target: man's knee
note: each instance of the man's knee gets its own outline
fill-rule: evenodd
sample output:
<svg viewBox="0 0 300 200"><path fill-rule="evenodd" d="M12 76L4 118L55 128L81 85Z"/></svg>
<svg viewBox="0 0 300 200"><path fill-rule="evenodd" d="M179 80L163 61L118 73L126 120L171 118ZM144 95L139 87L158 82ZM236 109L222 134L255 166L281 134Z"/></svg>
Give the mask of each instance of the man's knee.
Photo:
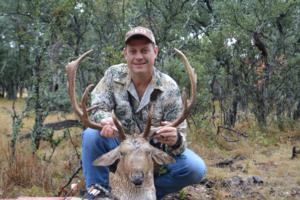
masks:
<svg viewBox="0 0 300 200"><path fill-rule="evenodd" d="M193 183L199 183L204 177L207 171L206 165L205 164L203 160L200 157L196 160L191 160L190 164L189 165L190 176L192 180Z"/></svg>
<svg viewBox="0 0 300 200"><path fill-rule="evenodd" d="M186 174L191 183L189 184L194 184L198 183L202 180L205 175L207 171L206 165L205 164L201 157L196 154L192 151L188 149L187 149L185 153L186 159L184 159L184 164L186 168Z"/></svg>
<svg viewBox="0 0 300 200"><path fill-rule="evenodd" d="M100 131L95 129L88 128L84 130L82 136L82 141L84 145L84 143L89 144L94 144L101 139L100 136Z"/></svg>
<svg viewBox="0 0 300 200"><path fill-rule="evenodd" d="M94 129L88 128L83 132L82 137L82 146L83 148L92 149L97 149L95 150L102 152L100 153L105 153L109 151L119 145L119 141L115 138L108 138L101 136L100 131Z"/></svg>

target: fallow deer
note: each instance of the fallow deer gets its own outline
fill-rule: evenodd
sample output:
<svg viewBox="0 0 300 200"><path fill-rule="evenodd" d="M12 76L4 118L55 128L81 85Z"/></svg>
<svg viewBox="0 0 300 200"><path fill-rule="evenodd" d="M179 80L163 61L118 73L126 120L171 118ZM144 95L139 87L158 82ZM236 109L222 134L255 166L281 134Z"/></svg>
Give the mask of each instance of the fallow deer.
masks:
<svg viewBox="0 0 300 200"><path fill-rule="evenodd" d="M150 138L155 132L155 128L151 128L152 113L150 108L147 124L143 133L141 134L133 133L135 134L126 135L120 123L114 115L113 119L118 131L118 137L121 143L118 147L103 155L94 161L94 165L101 166L108 166L119 160L116 171L111 180L111 186L113 195L122 200L156 200L156 193L154 183L154 176L153 172L154 168L154 162L161 165L176 162L173 158L166 153L152 146L149 142ZM72 106L76 114L80 119L84 125L84 126L100 130L102 129L101 125L90 120L88 114L88 112L94 108L87 108L86 104L89 92L93 86L91 83L85 90L79 105L76 99L75 85L76 73L78 67L80 63L92 50L90 50L83 54L77 59L71 62L66 65L66 71L68 78L68 90ZM184 121L187 117L190 109L196 98L196 82L197 78L193 68L190 65L185 55L179 50L175 49L176 52L180 57L188 73L191 84L191 96L189 101L186 97L183 97L184 107L182 114L174 121L166 126L176 127Z"/></svg>

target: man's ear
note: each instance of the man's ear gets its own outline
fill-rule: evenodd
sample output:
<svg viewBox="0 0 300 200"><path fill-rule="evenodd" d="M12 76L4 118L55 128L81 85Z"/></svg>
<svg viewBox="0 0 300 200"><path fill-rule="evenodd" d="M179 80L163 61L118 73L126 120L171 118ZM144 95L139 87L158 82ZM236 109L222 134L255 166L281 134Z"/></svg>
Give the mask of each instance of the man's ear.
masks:
<svg viewBox="0 0 300 200"><path fill-rule="evenodd" d="M112 164L117 160L121 158L120 157L119 147L116 148L107 153L96 159L93 163L94 166L108 166Z"/></svg>
<svg viewBox="0 0 300 200"><path fill-rule="evenodd" d="M125 46L123 49L123 56L126 61L127 59L127 51L125 50L127 50Z"/></svg>
<svg viewBox="0 0 300 200"><path fill-rule="evenodd" d="M152 157L155 162L160 165L174 163L177 161L166 153L161 150L157 149L158 148L153 147L152 152Z"/></svg>
<svg viewBox="0 0 300 200"><path fill-rule="evenodd" d="M154 45L154 52L157 57L158 53L159 49L157 45Z"/></svg>

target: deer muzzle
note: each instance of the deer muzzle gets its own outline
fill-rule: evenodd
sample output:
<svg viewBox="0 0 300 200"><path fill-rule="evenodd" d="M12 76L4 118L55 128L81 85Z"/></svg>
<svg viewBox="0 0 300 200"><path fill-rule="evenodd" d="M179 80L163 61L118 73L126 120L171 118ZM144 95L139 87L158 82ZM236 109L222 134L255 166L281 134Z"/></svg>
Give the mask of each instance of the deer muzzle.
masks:
<svg viewBox="0 0 300 200"><path fill-rule="evenodd" d="M133 172L131 175L131 182L136 186L141 186L143 183L144 179L144 175L143 171L135 171L137 172Z"/></svg>

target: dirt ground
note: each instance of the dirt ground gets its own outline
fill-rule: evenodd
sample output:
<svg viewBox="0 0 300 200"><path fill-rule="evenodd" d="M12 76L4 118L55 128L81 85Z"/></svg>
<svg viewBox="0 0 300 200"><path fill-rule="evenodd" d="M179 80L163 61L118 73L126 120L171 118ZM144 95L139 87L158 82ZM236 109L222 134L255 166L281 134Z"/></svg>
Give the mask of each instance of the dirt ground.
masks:
<svg viewBox="0 0 300 200"><path fill-rule="evenodd" d="M222 199L248 199L267 200L271 199L278 200L293 200L300 199L300 155L298 155L292 159L292 147L298 147L300 150L300 132L295 135L282 138L282 142L272 146L264 147L258 145L243 151L237 149L232 151L229 156L222 156L218 159L206 159L208 166L208 172L207 177L203 180L201 184L187 187L179 193L169 195L163 200L178 200L183 199L187 200Z"/></svg>
<svg viewBox="0 0 300 200"><path fill-rule="evenodd" d="M236 126L236 129L247 133L249 137L243 138L239 138L234 142L225 140L213 131L208 132L204 127L200 127L197 131L192 130L188 138L189 147L199 154L204 160L208 167L207 175L201 184L187 187L175 194L171 194L165 197L164 200L174 200L229 199L254 199L261 200L268 199L281 200L300 199L300 152L291 160L293 146L298 153L300 146L300 122L296 123L293 128L289 128L284 132L280 132L276 126L272 127L265 133L259 132L247 121L246 125L241 123ZM67 182L78 166L80 160L77 155L76 150L80 153L81 139L80 134L81 130L77 128L70 130L71 134L67 139L57 147L51 157L52 151L48 142L43 142L40 149L33 159L31 153L30 138L19 141L17 145L17 160L16 165L9 166L9 145L11 129L11 102L2 100L0 106L0 198L14 198L20 196L55 196L59 190L61 186ZM25 120L22 128L21 135L28 133L32 129L33 117L29 116ZM50 122L57 121L68 118L74 119L73 115L52 114L45 121ZM22 111L22 102L17 102L17 112ZM80 173L72 182L72 183L83 179ZM62 131L56 133L55 137L60 137L65 133ZM73 196L78 196L78 193L74 193ZM69 185L66 190L70 190Z"/></svg>

